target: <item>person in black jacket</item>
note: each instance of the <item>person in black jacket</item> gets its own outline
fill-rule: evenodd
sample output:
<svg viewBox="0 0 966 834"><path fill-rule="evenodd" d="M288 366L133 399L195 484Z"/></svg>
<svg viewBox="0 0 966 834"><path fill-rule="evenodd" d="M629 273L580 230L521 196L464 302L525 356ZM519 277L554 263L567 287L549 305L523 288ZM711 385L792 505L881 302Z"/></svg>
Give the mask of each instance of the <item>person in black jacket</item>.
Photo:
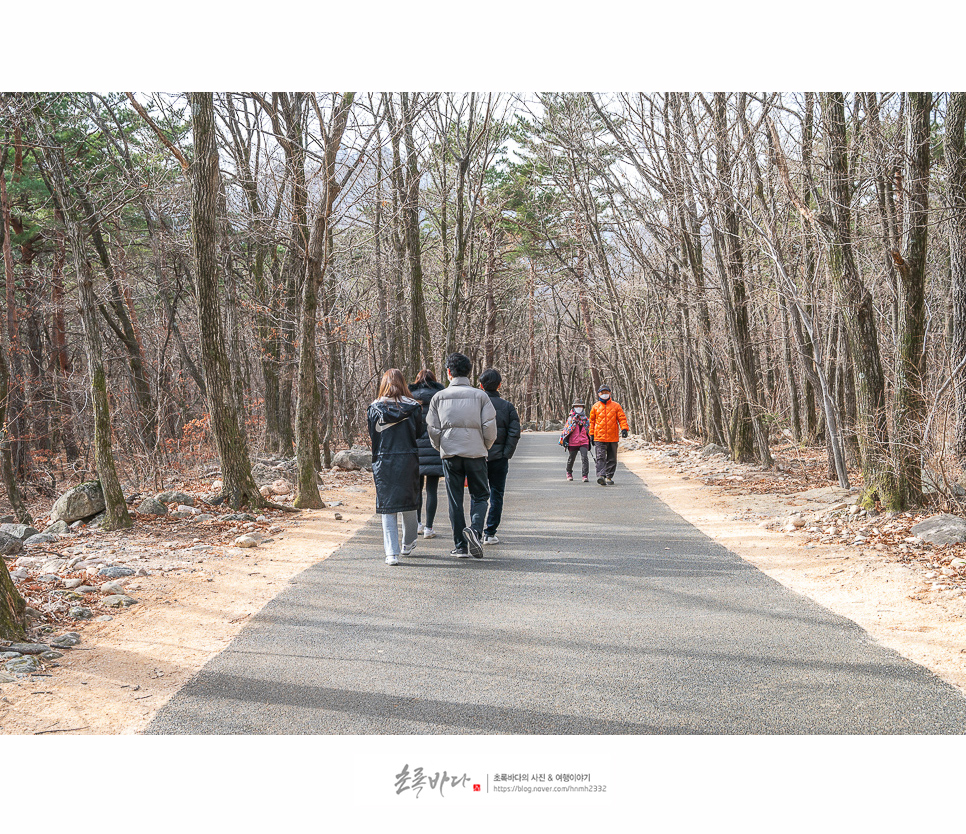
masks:
<svg viewBox="0 0 966 834"><path fill-rule="evenodd" d="M421 532L425 539L437 537L433 527L438 504L438 487L440 479L444 474L442 461L439 451L434 448L427 433L417 440L419 455L419 479L420 499L417 508L417 533ZM438 392L446 388L437 381L434 373L428 369L422 369L410 389L410 396L421 403L424 421L428 412L431 399ZM425 519L421 516L422 498L424 487L426 508Z"/></svg>
<svg viewBox="0 0 966 834"><path fill-rule="evenodd" d="M419 459L417 441L426 431L420 403L406 396L409 390L402 373L399 369L390 369L383 374L378 397L369 407L367 413L368 429L372 445L373 477L376 490L376 511L382 515L386 561L387 565L397 565L399 555L409 556L415 548L417 536L417 509L419 505ZM402 548L399 543L398 514L402 515L404 531Z"/></svg>
<svg viewBox="0 0 966 834"><path fill-rule="evenodd" d="M494 369L487 369L479 376L479 385L489 396L497 415L497 438L488 451L487 466L490 493L488 513L484 530L483 544L490 545L499 543L496 533L501 520L509 461L514 453L521 434L519 416L513 404L501 398L497 392L502 382L501 374Z"/></svg>

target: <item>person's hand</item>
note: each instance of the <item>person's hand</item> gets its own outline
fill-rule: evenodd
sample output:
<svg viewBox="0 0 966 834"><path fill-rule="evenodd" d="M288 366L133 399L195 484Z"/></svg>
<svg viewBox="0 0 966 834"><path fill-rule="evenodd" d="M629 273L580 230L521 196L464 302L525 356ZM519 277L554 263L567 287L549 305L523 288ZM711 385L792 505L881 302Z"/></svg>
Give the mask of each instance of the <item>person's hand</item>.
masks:
<svg viewBox="0 0 966 834"><path fill-rule="evenodd" d="M628 436L628 430L626 429L622 429L621 432L621 437L623 438L627 438Z"/></svg>
<svg viewBox="0 0 966 834"><path fill-rule="evenodd" d="M595 444L594 439L595 438L591 437L589 439L589 444L590 448L594 448Z"/></svg>

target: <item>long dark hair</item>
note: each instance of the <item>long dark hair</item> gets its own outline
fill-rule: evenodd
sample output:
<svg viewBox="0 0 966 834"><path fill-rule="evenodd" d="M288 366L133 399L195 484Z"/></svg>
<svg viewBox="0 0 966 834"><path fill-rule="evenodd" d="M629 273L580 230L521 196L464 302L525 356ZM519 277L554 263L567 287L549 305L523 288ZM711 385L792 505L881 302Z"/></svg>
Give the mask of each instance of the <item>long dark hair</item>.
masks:
<svg viewBox="0 0 966 834"><path fill-rule="evenodd" d="M429 369L422 369L417 375L414 381L414 387L420 387L427 383L436 383L437 379L433 371Z"/></svg>
<svg viewBox="0 0 966 834"><path fill-rule="evenodd" d="M384 397L388 399L397 400L404 396L408 395L409 391L403 374L401 370L395 368L391 368L384 373L379 388L378 397Z"/></svg>

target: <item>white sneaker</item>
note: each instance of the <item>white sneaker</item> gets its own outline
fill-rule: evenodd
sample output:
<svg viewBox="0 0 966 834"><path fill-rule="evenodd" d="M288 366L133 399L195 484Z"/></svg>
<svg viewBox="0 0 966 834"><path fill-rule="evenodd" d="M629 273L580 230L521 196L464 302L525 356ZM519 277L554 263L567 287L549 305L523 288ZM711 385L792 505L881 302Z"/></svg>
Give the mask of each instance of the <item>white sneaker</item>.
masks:
<svg viewBox="0 0 966 834"><path fill-rule="evenodd" d="M394 566L400 564L398 559L396 555L391 555L386 557L385 561L387 565Z"/></svg>
<svg viewBox="0 0 966 834"><path fill-rule="evenodd" d="M483 541L483 545L492 545L500 543L500 541L496 535L488 535L484 534Z"/></svg>
<svg viewBox="0 0 966 834"><path fill-rule="evenodd" d="M425 527L422 532L422 534L425 539L431 539L437 537L437 533L432 529L434 528Z"/></svg>
<svg viewBox="0 0 966 834"><path fill-rule="evenodd" d="M424 526L422 522L418 522L417 527L417 535L418 535L423 532L424 528Z"/></svg>
<svg viewBox="0 0 966 834"><path fill-rule="evenodd" d="M412 554L416 547L416 540L414 542L408 545L404 544L401 549L401 555L408 556Z"/></svg>

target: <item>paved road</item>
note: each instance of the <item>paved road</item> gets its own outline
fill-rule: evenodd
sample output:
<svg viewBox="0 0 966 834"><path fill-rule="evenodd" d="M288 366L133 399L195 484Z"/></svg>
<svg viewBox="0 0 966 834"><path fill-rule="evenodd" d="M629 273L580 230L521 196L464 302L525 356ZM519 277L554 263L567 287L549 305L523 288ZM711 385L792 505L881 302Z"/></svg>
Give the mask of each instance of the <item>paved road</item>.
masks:
<svg viewBox="0 0 966 834"><path fill-rule="evenodd" d="M417 554L393 569L384 565L378 516L330 558L303 573L162 709L148 728L149 733L365 734L960 733L966 729L966 698L925 669L876 644L858 626L789 591L699 532L648 492L638 478L620 466L614 488L563 480L564 454L551 436L526 434L511 465L501 545L487 548L484 561L450 559L451 539L420 540ZM448 530L444 497L437 529Z"/></svg>

